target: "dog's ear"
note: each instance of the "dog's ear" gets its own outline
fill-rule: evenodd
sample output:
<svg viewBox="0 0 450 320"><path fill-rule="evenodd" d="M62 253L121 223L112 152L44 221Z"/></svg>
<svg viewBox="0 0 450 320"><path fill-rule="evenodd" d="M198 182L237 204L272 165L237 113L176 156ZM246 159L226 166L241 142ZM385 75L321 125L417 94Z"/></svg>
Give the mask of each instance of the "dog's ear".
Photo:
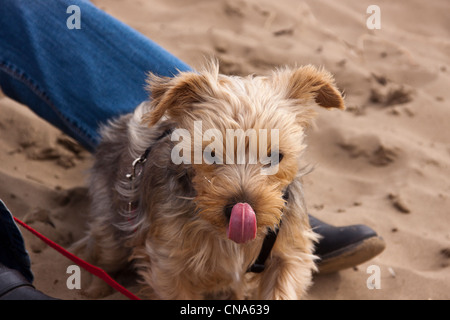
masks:
<svg viewBox="0 0 450 320"><path fill-rule="evenodd" d="M208 80L204 75L192 72L184 72L173 78L165 77L160 77L150 74L147 81L147 89L151 95L153 107L151 111L143 116L142 121L150 126L156 124L165 114L170 118L176 121L191 113L195 105L203 101L204 94L208 91Z"/></svg>
<svg viewBox="0 0 450 320"><path fill-rule="evenodd" d="M282 70L275 74L275 80L285 91L288 99L295 99L306 103L313 102L322 107L329 109L337 108L338 109L345 109L343 97L337 88L333 77L330 73L324 70L319 70L311 65L310 65L291 70Z"/></svg>

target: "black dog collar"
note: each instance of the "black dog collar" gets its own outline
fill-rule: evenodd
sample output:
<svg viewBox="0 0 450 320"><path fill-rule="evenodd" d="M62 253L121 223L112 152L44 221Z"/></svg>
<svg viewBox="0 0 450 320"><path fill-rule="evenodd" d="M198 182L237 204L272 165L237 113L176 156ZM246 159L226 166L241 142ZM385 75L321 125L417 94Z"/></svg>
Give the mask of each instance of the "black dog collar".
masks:
<svg viewBox="0 0 450 320"><path fill-rule="evenodd" d="M279 226L274 230L269 230L265 238L259 255L255 261L247 270L247 272L260 273L265 270L265 263L270 254L273 247L276 241L280 227L281 227L282 221L280 220ZM289 196L288 190L286 190L283 195L283 200L284 198L286 205L288 200Z"/></svg>

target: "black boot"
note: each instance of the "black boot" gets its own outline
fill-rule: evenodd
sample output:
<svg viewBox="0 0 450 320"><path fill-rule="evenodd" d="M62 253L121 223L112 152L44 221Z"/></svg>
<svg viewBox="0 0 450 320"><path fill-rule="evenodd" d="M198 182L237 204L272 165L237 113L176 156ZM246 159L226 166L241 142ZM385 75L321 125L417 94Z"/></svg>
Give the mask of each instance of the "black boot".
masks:
<svg viewBox="0 0 450 320"><path fill-rule="evenodd" d="M322 236L319 242L316 246L315 254L320 258L317 263L319 269L319 273L330 273L356 266L365 262L373 258L382 252L385 248L385 242L376 232L367 226L363 225L354 225L341 227L337 227L327 224L320 220L310 215L309 217L311 226L315 232Z"/></svg>
<svg viewBox="0 0 450 320"><path fill-rule="evenodd" d="M33 285L25 279L25 277L17 270L8 268L0 263L0 300L57 300L57 299L50 297L39 291L35 289Z"/></svg>

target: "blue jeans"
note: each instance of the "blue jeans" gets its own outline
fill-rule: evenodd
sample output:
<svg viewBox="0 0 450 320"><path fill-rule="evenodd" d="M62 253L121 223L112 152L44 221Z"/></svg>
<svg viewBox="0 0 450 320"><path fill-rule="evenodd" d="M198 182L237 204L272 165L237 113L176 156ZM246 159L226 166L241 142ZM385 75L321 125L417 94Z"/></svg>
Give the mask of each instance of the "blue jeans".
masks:
<svg viewBox="0 0 450 320"><path fill-rule="evenodd" d="M98 127L109 119L131 111L141 102L148 99L148 93L145 89L146 72L150 72L163 76L173 76L180 71L189 71L190 67L141 34L102 11L86 0L1 0L0 7L0 87L7 96L31 108L35 113L78 141L89 151L93 151L99 142ZM0 262L8 266L29 270L29 259L24 248L21 235L4 204L0 202ZM81 29L69 29L68 22L74 22L76 11L68 10L70 5L76 5L80 10L79 20ZM14 237L7 251L2 245L5 237ZM25 271L26 276L31 279L30 274Z"/></svg>

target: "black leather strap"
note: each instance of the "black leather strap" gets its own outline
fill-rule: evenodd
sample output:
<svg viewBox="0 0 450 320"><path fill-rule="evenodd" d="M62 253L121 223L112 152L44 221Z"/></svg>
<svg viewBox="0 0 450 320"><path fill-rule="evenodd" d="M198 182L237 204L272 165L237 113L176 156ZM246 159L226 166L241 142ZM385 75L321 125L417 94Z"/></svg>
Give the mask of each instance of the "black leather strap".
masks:
<svg viewBox="0 0 450 320"><path fill-rule="evenodd" d="M173 131L173 129L171 128L166 130L154 141L158 141L161 140L172 133ZM148 156L152 149L152 146L148 147L141 156L141 159L146 160Z"/></svg>
<svg viewBox="0 0 450 320"><path fill-rule="evenodd" d="M250 266L247 272L260 273L264 271L265 269L265 263L270 254L273 247L276 241L278 233L279 227L274 230L269 230L269 231L265 238L259 255L256 260L254 264ZM281 227L281 223L280 221L280 225Z"/></svg>
<svg viewBox="0 0 450 320"><path fill-rule="evenodd" d="M253 265L250 266L247 270L247 272L260 273L265 270L265 263L271 252L274 245L276 241L281 224L281 219L279 226L274 230L269 229L268 233L265 238L259 255L255 261ZM289 198L289 190L287 189L283 194L283 198L286 206Z"/></svg>

